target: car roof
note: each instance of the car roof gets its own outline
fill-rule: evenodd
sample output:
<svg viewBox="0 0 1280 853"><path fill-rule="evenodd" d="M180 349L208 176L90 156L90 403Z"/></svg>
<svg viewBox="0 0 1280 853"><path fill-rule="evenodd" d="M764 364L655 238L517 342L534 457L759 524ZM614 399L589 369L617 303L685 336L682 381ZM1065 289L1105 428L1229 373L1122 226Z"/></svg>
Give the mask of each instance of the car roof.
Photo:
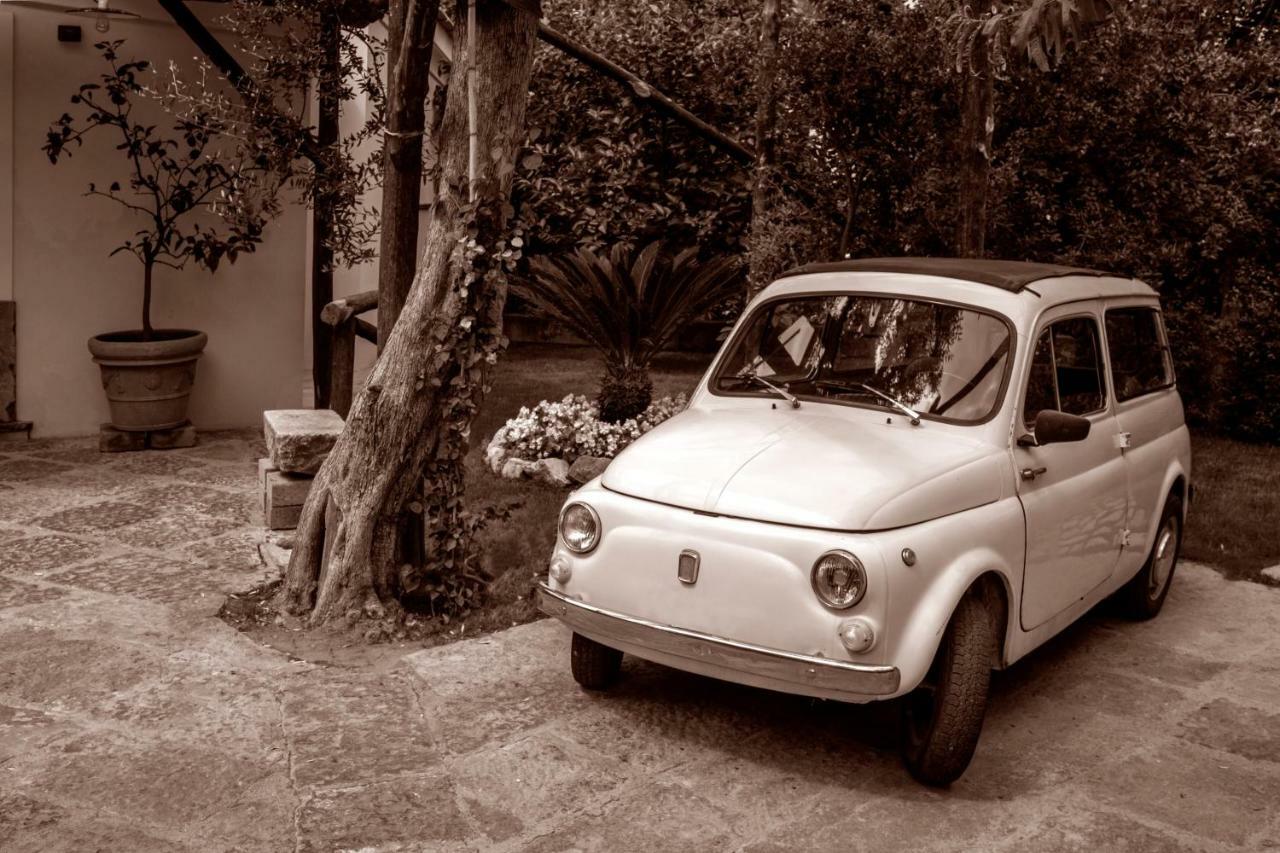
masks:
<svg viewBox="0 0 1280 853"><path fill-rule="evenodd" d="M1068 277L1085 277L1130 279L1131 276L1055 264L976 258L903 257L870 258L808 264L783 272L779 278L820 273L859 272L901 273L942 277L985 284L1013 293L1019 293L1032 284L1050 279Z"/></svg>

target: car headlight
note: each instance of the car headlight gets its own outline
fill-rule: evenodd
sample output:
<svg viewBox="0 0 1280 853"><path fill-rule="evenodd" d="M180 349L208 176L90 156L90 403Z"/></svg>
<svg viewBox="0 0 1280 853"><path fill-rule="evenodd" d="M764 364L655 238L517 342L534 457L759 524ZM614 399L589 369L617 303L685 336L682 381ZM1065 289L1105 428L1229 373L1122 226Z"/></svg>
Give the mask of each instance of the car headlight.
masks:
<svg viewBox="0 0 1280 853"><path fill-rule="evenodd" d="M847 609L857 604L865 594L867 585L867 575L862 563L850 553L838 550L825 553L815 562L811 574L811 581L814 591L822 602L828 606L837 609Z"/></svg>
<svg viewBox="0 0 1280 853"><path fill-rule="evenodd" d="M559 525L559 532L561 540L570 551L579 554L586 554L595 548L600 539L601 527L599 517L595 510L585 503L573 502L566 505L560 514Z"/></svg>

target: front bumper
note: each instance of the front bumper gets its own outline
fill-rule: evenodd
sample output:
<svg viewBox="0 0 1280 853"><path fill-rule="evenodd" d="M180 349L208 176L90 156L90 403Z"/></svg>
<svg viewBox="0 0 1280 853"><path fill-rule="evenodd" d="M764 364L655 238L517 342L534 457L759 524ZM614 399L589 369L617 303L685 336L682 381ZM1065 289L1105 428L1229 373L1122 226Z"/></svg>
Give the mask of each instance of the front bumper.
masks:
<svg viewBox="0 0 1280 853"><path fill-rule="evenodd" d="M854 663L772 649L666 625L599 608L571 598L541 583L538 592L540 609L586 637L629 654L676 668L730 681L773 690L849 702L862 702L896 693L901 683L897 667Z"/></svg>

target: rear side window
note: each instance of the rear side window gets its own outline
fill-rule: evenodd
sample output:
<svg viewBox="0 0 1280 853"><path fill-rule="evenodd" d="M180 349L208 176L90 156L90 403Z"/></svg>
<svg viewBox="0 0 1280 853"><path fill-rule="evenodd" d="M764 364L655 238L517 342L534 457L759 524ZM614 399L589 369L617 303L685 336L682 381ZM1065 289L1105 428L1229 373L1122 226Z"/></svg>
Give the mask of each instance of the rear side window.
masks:
<svg viewBox="0 0 1280 853"><path fill-rule="evenodd" d="M1091 318L1075 317L1055 322L1042 332L1034 350L1024 408L1024 421L1030 430L1039 412L1048 409L1076 415L1086 415L1103 410L1105 403L1097 326Z"/></svg>
<svg viewBox="0 0 1280 853"><path fill-rule="evenodd" d="M1107 342L1116 397L1119 402L1171 386L1174 380L1171 360L1159 313L1155 309L1143 307L1108 309L1105 319Z"/></svg>

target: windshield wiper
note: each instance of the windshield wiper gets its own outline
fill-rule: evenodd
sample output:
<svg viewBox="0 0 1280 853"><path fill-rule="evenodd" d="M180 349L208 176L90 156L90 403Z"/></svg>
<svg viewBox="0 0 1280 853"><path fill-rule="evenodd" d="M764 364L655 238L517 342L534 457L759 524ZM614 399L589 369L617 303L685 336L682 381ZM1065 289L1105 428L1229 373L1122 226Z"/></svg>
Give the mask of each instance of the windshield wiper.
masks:
<svg viewBox="0 0 1280 853"><path fill-rule="evenodd" d="M860 387L891 404L893 406L908 416L913 426L919 426L921 422L921 418L918 412L908 406L895 398L865 383L858 383Z"/></svg>
<svg viewBox="0 0 1280 853"><path fill-rule="evenodd" d="M773 383L754 373L739 374L738 378L757 382L776 393L790 404L793 409L800 409L800 402L798 398L783 388Z"/></svg>

